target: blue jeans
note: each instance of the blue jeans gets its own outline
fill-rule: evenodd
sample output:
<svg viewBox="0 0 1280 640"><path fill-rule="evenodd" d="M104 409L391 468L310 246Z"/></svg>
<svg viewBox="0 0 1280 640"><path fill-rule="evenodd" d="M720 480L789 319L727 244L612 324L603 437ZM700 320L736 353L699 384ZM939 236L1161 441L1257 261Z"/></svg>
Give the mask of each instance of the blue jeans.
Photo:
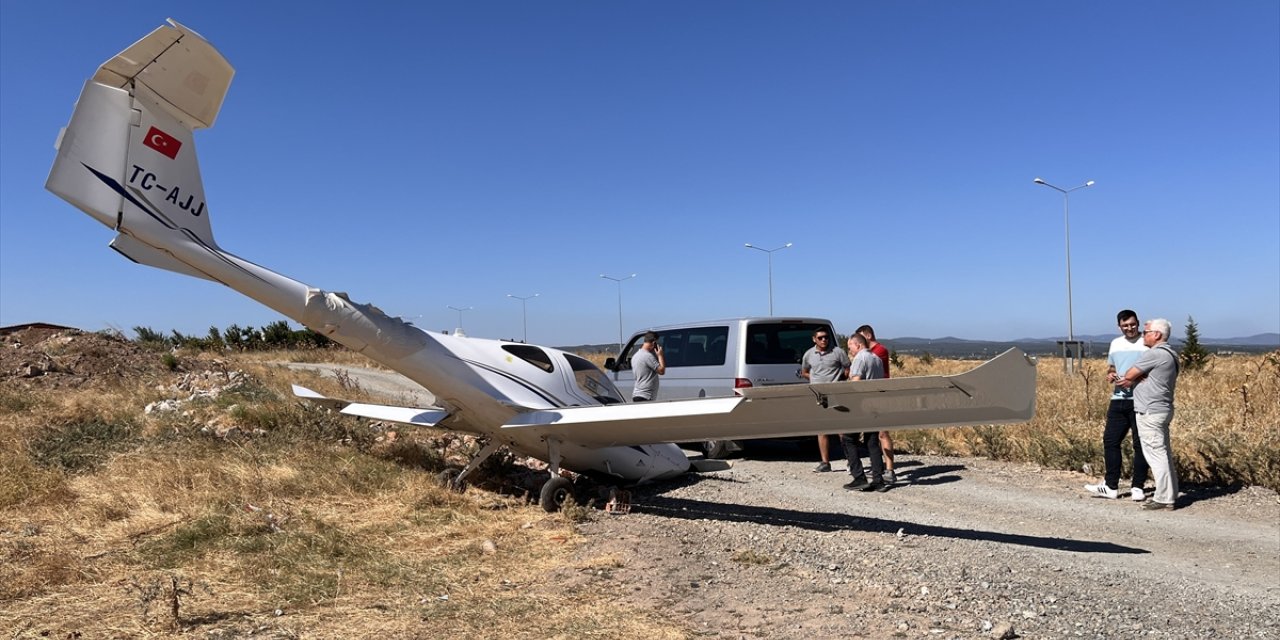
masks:
<svg viewBox="0 0 1280 640"><path fill-rule="evenodd" d="M1117 489L1123 467L1122 445L1126 434L1132 434L1133 464L1132 487L1142 488L1148 475L1149 467L1141 445L1134 408L1133 400L1112 399L1109 404L1103 437L1105 469L1105 485L1112 489Z"/></svg>

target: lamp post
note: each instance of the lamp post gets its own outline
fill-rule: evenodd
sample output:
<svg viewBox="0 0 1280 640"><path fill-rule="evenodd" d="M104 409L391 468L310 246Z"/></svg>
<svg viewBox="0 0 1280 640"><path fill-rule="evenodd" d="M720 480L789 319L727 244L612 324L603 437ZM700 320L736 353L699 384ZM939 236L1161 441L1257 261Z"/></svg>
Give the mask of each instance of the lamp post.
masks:
<svg viewBox="0 0 1280 640"><path fill-rule="evenodd" d="M1068 189L1064 189L1046 182L1041 177L1034 178L1034 183L1048 187L1063 194L1066 265L1067 305L1068 317L1068 332L1067 341L1064 345L1064 370L1069 374L1074 372L1074 366L1078 349L1070 351L1075 348L1073 325L1070 249L1069 212L1069 194L1074 191L1095 185L1095 181L1090 180L1081 185Z"/></svg>
<svg viewBox="0 0 1280 640"><path fill-rule="evenodd" d="M634 278L638 275L634 273L626 277L620 278L613 277L603 274L600 275L601 278L616 282L618 291L618 306L619 328L619 352L621 351L623 338L622 292L621 285L623 281Z"/></svg>
<svg viewBox="0 0 1280 640"><path fill-rule="evenodd" d="M745 248L753 249L764 252L768 255L769 301L769 315L773 316L772 273L772 254L777 251L791 247L793 243L789 242L784 245L773 249L765 249L749 243L744 244Z"/></svg>
<svg viewBox="0 0 1280 640"><path fill-rule="evenodd" d="M527 301L540 295L541 294L536 293L530 296L516 296L512 294L507 294L507 297L520 300L522 304L522 324L523 336L522 341L527 343Z"/></svg>
<svg viewBox="0 0 1280 640"><path fill-rule="evenodd" d="M450 305L447 308L458 312L458 323L456 327L455 334L461 334L465 335L463 331L462 317L462 313L467 310L473 310L474 306L462 307L458 307Z"/></svg>

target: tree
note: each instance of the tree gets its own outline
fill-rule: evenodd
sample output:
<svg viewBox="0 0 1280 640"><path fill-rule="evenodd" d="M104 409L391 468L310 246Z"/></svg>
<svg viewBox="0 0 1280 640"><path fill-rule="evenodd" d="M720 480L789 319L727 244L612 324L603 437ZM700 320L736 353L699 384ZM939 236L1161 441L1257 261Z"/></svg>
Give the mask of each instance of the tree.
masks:
<svg viewBox="0 0 1280 640"><path fill-rule="evenodd" d="M262 340L267 348L273 348L278 349L289 348L293 347L294 335L287 322L283 320L279 320L266 325L261 329Z"/></svg>
<svg viewBox="0 0 1280 640"><path fill-rule="evenodd" d="M1180 364L1183 370L1194 371L1202 369L1210 357L1209 351L1200 344L1197 325L1193 318L1189 315L1185 330L1186 336L1180 352Z"/></svg>

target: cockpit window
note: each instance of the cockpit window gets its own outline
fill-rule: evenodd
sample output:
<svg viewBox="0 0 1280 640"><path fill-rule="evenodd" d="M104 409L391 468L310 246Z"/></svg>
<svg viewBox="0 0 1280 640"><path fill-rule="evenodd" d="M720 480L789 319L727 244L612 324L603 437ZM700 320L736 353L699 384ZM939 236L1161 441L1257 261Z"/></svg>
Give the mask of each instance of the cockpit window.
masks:
<svg viewBox="0 0 1280 640"><path fill-rule="evenodd" d="M501 346L504 350L516 356L546 372L551 372L555 370L553 364L547 353L538 347L528 345L509 344Z"/></svg>
<svg viewBox="0 0 1280 640"><path fill-rule="evenodd" d="M564 354L574 374L575 381L579 388L603 404L613 404L623 402L623 398L611 380L595 365L586 359L568 353Z"/></svg>

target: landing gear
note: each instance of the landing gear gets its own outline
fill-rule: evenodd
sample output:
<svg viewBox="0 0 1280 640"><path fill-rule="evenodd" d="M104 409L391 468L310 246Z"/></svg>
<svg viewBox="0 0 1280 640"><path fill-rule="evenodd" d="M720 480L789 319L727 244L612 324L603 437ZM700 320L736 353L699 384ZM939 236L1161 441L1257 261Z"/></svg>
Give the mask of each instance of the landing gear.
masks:
<svg viewBox="0 0 1280 640"><path fill-rule="evenodd" d="M465 478L489 457L503 445L498 440L491 440L487 445L483 447L471 461L462 469L450 468L440 472L434 477L444 487L460 493L464 492L466 488Z"/></svg>
<svg viewBox="0 0 1280 640"><path fill-rule="evenodd" d="M725 459L730 457L734 454L742 451L743 447L740 442L732 440L706 440L701 443L701 448L706 459L710 460Z"/></svg>
<svg viewBox="0 0 1280 640"><path fill-rule="evenodd" d="M539 502L546 512L553 513L559 511L573 494L573 484L569 479L555 474L542 487Z"/></svg>
<svg viewBox="0 0 1280 640"><path fill-rule="evenodd" d="M449 468L438 473L435 477L436 482L441 486L457 493L462 493L466 491L467 485L461 478L461 470L456 468Z"/></svg>

